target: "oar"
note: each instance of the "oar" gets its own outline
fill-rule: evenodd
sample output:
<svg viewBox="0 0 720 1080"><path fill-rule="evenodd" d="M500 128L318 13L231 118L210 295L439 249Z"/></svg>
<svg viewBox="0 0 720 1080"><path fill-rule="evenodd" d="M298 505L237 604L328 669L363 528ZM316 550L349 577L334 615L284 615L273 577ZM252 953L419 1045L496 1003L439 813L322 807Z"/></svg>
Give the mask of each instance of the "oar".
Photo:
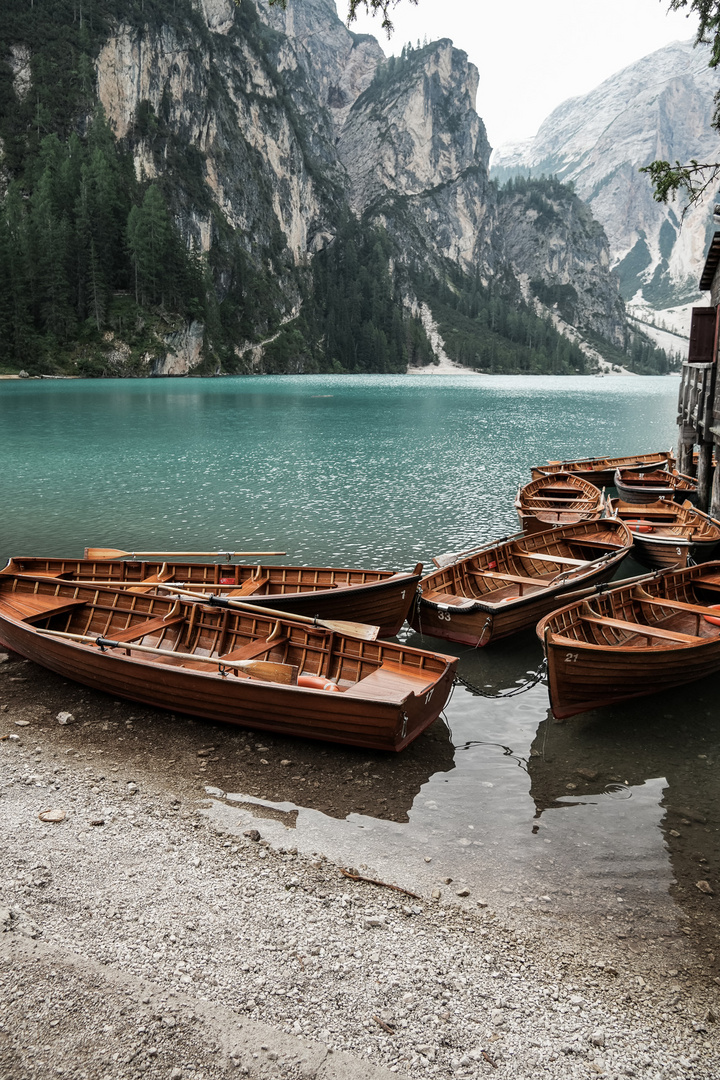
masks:
<svg viewBox="0 0 720 1080"><path fill-rule="evenodd" d="M376 640L380 628L374 625L340 620L326 620L301 615L280 610L223 598L212 595L206 597L189 591L196 583L185 586L172 585L166 582L153 583L153 589L172 592L187 602L201 603L210 606L231 607L281 618L312 624L335 632L369 641ZM83 579L60 579L55 577L31 574L16 575L34 580L80 587L124 588L131 589L141 583L130 581ZM197 583L198 588L204 583Z"/></svg>
<svg viewBox="0 0 720 1080"><path fill-rule="evenodd" d="M285 555L284 551L269 552L249 551L238 551L230 552L224 551L166 552L147 551L131 552L109 548L84 548L84 560L108 560L126 557L134 558L147 557L169 558L202 557L212 558L219 557L266 557Z"/></svg>
<svg viewBox="0 0 720 1080"><path fill-rule="evenodd" d="M297 684L298 667L275 662L250 660L240 661L224 660L220 658L200 657L193 654L175 652L127 642L119 642L99 636L91 636L58 631L38 630L37 633L46 636L57 637L95 644L101 648L115 648L142 652L180 659L191 662L209 664L218 664L219 669L228 668L240 669L261 680L293 685Z"/></svg>
<svg viewBox="0 0 720 1080"><path fill-rule="evenodd" d="M182 588L163 583L158 588L178 594L182 600L210 606L243 610L255 614L263 614L276 618L286 619L321 627L345 635L369 641L376 640L380 628L374 625L340 620L327 620L293 613L245 602L218 597L212 594L207 597L199 597Z"/></svg>

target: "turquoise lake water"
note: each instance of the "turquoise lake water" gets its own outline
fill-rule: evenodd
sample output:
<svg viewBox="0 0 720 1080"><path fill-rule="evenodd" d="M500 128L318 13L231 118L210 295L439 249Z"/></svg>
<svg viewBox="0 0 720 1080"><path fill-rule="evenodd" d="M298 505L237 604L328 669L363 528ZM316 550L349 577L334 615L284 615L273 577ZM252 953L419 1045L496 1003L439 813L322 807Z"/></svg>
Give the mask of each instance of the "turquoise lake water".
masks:
<svg viewBox="0 0 720 1080"><path fill-rule="evenodd" d="M84 545L139 549L213 550L237 546L285 550L292 562L407 567L449 548L516 531L513 499L531 464L557 458L669 448L675 440L674 421L678 381L670 378L621 378L483 377L459 376L279 377L165 380L0 382L0 489L4 510L0 534L0 554L81 554Z"/></svg>
<svg viewBox="0 0 720 1080"><path fill-rule="evenodd" d="M144 550L278 549L288 552L283 562L403 569L443 552L517 531L513 499L535 464L551 459L665 450L674 445L677 378L537 378L460 376L274 377L169 380L0 382L0 555L80 555L85 545ZM584 716L560 726L550 720L545 686L506 700L480 696L459 685L447 709L442 768L429 772L402 821L387 821L352 812L340 821L308 804L299 809L292 842L392 874L425 888L448 876L482 893L500 909L590 913L610 932L663 934L694 896L696 879L720 876L717 763L720 758L720 712L715 680L685 690ZM477 652L407 633L409 641L461 656L460 672L489 695L514 687L539 665L541 650L532 632ZM262 828L281 842L284 827L269 820ZM229 792L221 811L244 793Z"/></svg>

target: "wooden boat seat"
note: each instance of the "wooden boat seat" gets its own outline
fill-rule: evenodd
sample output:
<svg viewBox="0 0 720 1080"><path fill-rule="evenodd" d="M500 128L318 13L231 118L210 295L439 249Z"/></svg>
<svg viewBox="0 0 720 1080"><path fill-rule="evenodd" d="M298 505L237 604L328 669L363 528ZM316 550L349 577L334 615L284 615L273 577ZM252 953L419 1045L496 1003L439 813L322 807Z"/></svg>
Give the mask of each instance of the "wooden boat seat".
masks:
<svg viewBox="0 0 720 1080"><path fill-rule="evenodd" d="M284 644L289 639L285 636L276 638L271 643L264 639L252 641L230 652L217 657L208 658L206 662L201 661L184 663L180 665L194 670L209 671L217 672L219 664L225 661L251 660L260 658L278 645ZM245 672L233 670L233 674L243 678L251 678Z"/></svg>
<svg viewBox="0 0 720 1080"><path fill-rule="evenodd" d="M720 577L710 578L705 578L700 577L692 579L692 583L710 591L720 591Z"/></svg>
<svg viewBox="0 0 720 1080"><path fill-rule="evenodd" d="M579 616L582 621L601 626L625 630L635 635L655 637L665 640L691 644L698 644L706 640L700 637L667 630L661 628L608 617L583 614Z"/></svg>
<svg viewBox="0 0 720 1080"><path fill-rule="evenodd" d="M385 661L381 666L344 691L346 697L368 698L375 700L385 700L399 703L406 699L410 693L420 695L435 684L436 677L428 673L413 670L399 664Z"/></svg>
<svg viewBox="0 0 720 1080"><path fill-rule="evenodd" d="M423 598L437 604L442 604L450 606L461 607L473 605L476 601L471 598L461 596L454 593L444 592L441 590L431 590L423 593Z"/></svg>
<svg viewBox="0 0 720 1080"><path fill-rule="evenodd" d="M527 551L518 551L517 554L523 557L565 565L578 566L585 566L589 565L590 560L583 560L557 556L541 553L534 553Z"/></svg>
<svg viewBox="0 0 720 1080"><path fill-rule="evenodd" d="M222 655L218 660L237 661L235 660L255 659L270 651L274 648L287 642L287 636L276 637L271 643L264 639L253 641L228 653Z"/></svg>
<svg viewBox="0 0 720 1080"><path fill-rule="evenodd" d="M185 621L185 614L179 614L170 618L164 617L158 617L134 624L117 632L111 632L107 636L112 640L125 643L139 640L147 635L179 624Z"/></svg>
<svg viewBox="0 0 720 1080"><path fill-rule="evenodd" d="M33 624L51 615L60 614L86 605L85 600L32 593L13 592L0 595L0 611L22 621Z"/></svg>
<svg viewBox="0 0 720 1080"><path fill-rule="evenodd" d="M168 569L167 564L163 564L158 573L150 575L145 578L138 584L127 589L127 592L141 594L153 591L156 585L172 580L174 576L174 571Z"/></svg>
<svg viewBox="0 0 720 1080"><path fill-rule="evenodd" d="M623 546L612 542L595 539L588 539L584 537L573 537L569 542L575 547L588 547L597 549L601 549L605 552L609 553L621 550Z"/></svg>
<svg viewBox="0 0 720 1080"><path fill-rule="evenodd" d="M269 577L265 576L254 579L249 579L242 584L239 588L230 590L227 594L228 597L248 596L258 591L269 582Z"/></svg>
<svg viewBox="0 0 720 1080"><path fill-rule="evenodd" d="M473 576L481 579L486 578L511 582L519 584L534 585L545 588L551 583L541 579L493 571L469 571Z"/></svg>
<svg viewBox="0 0 720 1080"><path fill-rule="evenodd" d="M702 617L709 614L716 616L717 612L703 605L701 605L655 597L650 594L640 595L637 591L634 595L641 602L650 604L664 608L688 612Z"/></svg>

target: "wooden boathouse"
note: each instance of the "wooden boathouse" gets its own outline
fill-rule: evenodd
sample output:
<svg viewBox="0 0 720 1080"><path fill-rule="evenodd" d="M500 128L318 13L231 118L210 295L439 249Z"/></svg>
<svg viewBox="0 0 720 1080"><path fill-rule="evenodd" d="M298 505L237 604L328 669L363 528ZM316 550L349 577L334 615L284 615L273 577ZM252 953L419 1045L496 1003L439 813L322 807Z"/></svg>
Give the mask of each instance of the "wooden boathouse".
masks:
<svg viewBox="0 0 720 1080"><path fill-rule="evenodd" d="M698 491L698 505L716 517L720 516L720 469L713 469L713 459L720 460L720 382L717 378L720 310L720 231L716 231L711 242L699 285L700 290L710 292L710 305L693 308L692 313L688 359L683 362L678 402L678 430L677 467L680 472L697 475Z"/></svg>

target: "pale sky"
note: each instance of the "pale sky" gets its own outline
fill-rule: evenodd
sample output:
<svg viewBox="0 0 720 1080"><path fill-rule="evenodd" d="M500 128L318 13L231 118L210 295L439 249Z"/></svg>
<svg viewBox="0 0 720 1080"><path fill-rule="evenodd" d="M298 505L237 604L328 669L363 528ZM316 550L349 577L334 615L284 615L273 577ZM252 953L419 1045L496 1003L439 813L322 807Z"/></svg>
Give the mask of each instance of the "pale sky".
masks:
<svg viewBox="0 0 720 1080"><path fill-rule="evenodd" d="M399 53L404 43L450 37L479 69L480 77L476 109L485 122L491 146L533 136L546 116L565 99L588 92L613 73L670 42L694 39L698 18L679 12L667 12L669 0L501 0L420 0L416 6L401 0L393 15L395 30L389 42L378 20L362 15L350 26L354 32L374 34L387 54ZM347 0L336 0L340 17L346 18Z"/></svg>

